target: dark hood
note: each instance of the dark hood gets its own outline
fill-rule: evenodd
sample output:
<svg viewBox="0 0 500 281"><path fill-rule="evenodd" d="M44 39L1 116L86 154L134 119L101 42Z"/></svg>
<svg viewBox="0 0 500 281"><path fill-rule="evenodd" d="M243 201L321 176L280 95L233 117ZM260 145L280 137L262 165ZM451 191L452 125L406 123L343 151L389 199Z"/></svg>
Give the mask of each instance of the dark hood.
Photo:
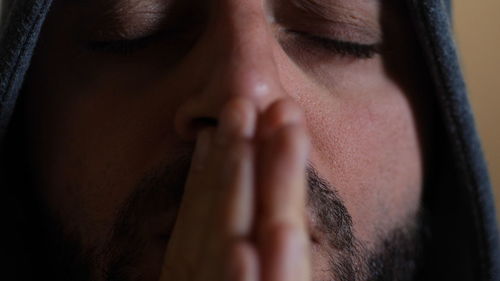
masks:
<svg viewBox="0 0 500 281"><path fill-rule="evenodd" d="M439 116L435 121L437 129L442 133L437 151L440 161L436 168L439 182L426 191L425 198L429 216L431 238L427 246L424 270L429 280L460 280L475 281L500 280L500 252L493 197L487 171L467 96L465 83L462 76L452 35L450 2L437 0L407 0L407 6L433 85ZM14 0L4 4L0 42L0 144L3 143L26 74L44 21L52 0ZM17 218L11 214L13 201L7 197L0 197L3 213L9 219L2 222L7 238L2 240L2 253L6 253L10 261L2 265L2 277L16 276L5 280L17 280L23 275L16 264L26 262L22 252L20 257L15 257L8 253L16 245L15 226L10 225ZM1 190L8 188L0 181Z"/></svg>

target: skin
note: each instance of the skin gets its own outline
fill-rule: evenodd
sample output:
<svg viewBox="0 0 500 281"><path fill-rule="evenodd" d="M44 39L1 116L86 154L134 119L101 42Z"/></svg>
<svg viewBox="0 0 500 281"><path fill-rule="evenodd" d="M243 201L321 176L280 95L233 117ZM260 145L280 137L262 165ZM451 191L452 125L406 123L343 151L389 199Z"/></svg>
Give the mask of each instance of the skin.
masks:
<svg viewBox="0 0 500 281"><path fill-rule="evenodd" d="M281 101L275 103L263 116L258 129L258 146L253 144L257 113L250 102L243 100L230 101L222 113L216 135L209 130L200 132L182 205L178 216L178 220L167 250L161 280L249 280L310 280L310 260L305 208L306 204L305 172L307 155L307 141L303 118L297 106ZM208 221L207 226L199 221Z"/></svg>
<svg viewBox="0 0 500 281"><path fill-rule="evenodd" d="M149 223L153 226L146 231L151 243L139 267L144 280L220 280L231 273L235 280L327 280L328 257L331 253L324 233L317 228L306 206L305 167L308 162L335 188L352 218L354 235L368 249L375 249L387 233L411 220L419 210L424 173L422 118L422 90L410 28L405 22L401 7L390 1L321 0L328 7L303 9L294 1L221 0L204 2L109 0L86 3L56 1L47 20L24 90L25 133L34 152L31 158L36 186L51 212L62 221L65 232L78 235L83 249L102 249L116 219L118 210L149 172L184 155L194 158L187 178L183 200L169 244L158 238L171 215L158 212ZM332 52L305 38L303 32L361 44L380 44L381 50L368 58ZM88 47L90 42L140 38L153 34L162 34L158 40L126 54ZM158 33L167 28L178 28L181 33ZM99 269L94 274L99 281Z"/></svg>

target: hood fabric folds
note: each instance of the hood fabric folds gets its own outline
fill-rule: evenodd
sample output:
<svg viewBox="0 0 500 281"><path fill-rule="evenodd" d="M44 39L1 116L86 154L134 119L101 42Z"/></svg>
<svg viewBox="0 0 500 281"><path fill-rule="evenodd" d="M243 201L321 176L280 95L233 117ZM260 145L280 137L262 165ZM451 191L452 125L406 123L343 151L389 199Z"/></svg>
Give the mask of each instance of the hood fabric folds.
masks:
<svg viewBox="0 0 500 281"><path fill-rule="evenodd" d="M406 0L408 9L426 64L426 68L431 78L439 115L437 126L443 131L443 144L439 146L440 163L438 179L440 183L425 192L427 203L431 233L430 245L426 245L424 267L426 280L500 281L500 246L493 197L486 166L475 127L452 35L451 18L451 2L444 0ZM39 35L51 4L52 0L13 0L4 7L0 35L0 149L4 141L25 76L29 68ZM2 277L13 276L4 280L21 280L18 263L28 263L21 257L14 257L9 241L2 239L0 243L3 260L10 259L10 261L2 265ZM0 204L6 213L2 217L9 217L8 199L2 198L3 190L10 188L3 184L0 177ZM2 221L6 233L16 233L15 219Z"/></svg>

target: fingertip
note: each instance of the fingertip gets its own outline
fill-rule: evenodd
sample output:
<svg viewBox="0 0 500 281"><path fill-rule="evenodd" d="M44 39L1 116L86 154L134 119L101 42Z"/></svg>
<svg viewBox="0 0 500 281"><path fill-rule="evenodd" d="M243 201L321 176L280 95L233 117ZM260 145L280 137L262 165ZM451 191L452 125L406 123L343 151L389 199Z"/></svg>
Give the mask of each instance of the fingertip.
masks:
<svg viewBox="0 0 500 281"><path fill-rule="evenodd" d="M276 101L268 107L259 119L259 129L257 133L259 139L266 139L282 126L290 125L294 124L303 125L305 122L305 117L303 112L299 105L293 101L289 99L281 99Z"/></svg>
<svg viewBox="0 0 500 281"><path fill-rule="evenodd" d="M224 141L233 138L253 138L255 132L257 116L257 107L250 99L239 97L229 101L224 107L219 117L219 121L218 136Z"/></svg>

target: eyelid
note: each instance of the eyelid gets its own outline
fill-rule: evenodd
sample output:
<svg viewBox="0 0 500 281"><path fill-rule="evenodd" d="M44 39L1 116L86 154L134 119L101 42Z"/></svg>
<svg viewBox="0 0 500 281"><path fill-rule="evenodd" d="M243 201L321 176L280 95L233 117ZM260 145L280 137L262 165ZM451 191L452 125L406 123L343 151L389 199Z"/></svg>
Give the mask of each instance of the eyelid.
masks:
<svg viewBox="0 0 500 281"><path fill-rule="evenodd" d="M143 38L131 40L122 40L100 41L88 41L86 46L89 50L96 51L100 51L110 53L118 53L129 54L141 49L146 48L152 39L145 37L147 38Z"/></svg>
<svg viewBox="0 0 500 281"><path fill-rule="evenodd" d="M126 36L116 35L110 38L106 38L97 40L85 40L84 45L88 50L109 53L130 55L135 52L147 48L152 45L160 44L160 42L167 43L168 41L168 49L176 52L189 49L191 43L196 35L180 28L176 29L161 29L155 33L142 35L135 38L129 38Z"/></svg>
<svg viewBox="0 0 500 281"><path fill-rule="evenodd" d="M132 40L138 40L144 38L151 37L163 31L161 26L152 24L150 25L145 25L141 27L131 28L127 26L117 23L108 23L106 24L97 25L98 27L89 29L86 36L88 41L109 41Z"/></svg>
<svg viewBox="0 0 500 281"><path fill-rule="evenodd" d="M370 42L381 41L382 30L379 17L379 1L366 1L361 5L355 1L309 0L275 0L277 9L275 9L275 23L281 26L294 29L302 29L308 31L318 31L319 34L330 34L332 38L342 38L347 41L353 41L366 43Z"/></svg>
<svg viewBox="0 0 500 281"><path fill-rule="evenodd" d="M299 35L309 39L319 40L326 41L330 41L339 43L356 45L363 46L375 46L379 49L382 43L377 41L371 42L366 42L361 40L357 40L336 35L324 34L313 31L313 32L309 31L305 31L290 29L286 29L285 32Z"/></svg>
<svg viewBox="0 0 500 281"><path fill-rule="evenodd" d="M166 12L171 1L167 0L135 0L131 1L112 0L108 1L89 1L89 4L83 5L84 0L80 8L82 15L80 18L82 29L87 38L94 36L92 39L96 40L113 39L132 39L142 37L146 34L151 34L156 32L163 24L166 18Z"/></svg>
<svg viewBox="0 0 500 281"><path fill-rule="evenodd" d="M341 56L349 56L358 58L363 59L369 59L373 57L381 52L381 43L368 44L357 42L333 38L326 36L308 32L292 30L286 30L287 33L297 37L301 40L306 40L314 47L318 47L331 53L334 53Z"/></svg>
<svg viewBox="0 0 500 281"><path fill-rule="evenodd" d="M354 57L360 59L369 59L374 57L378 53L380 53L380 48L378 44L364 44L334 39L298 31L288 30L287 32L300 37L305 40L308 40L312 47L316 47L321 48L322 51L326 51L330 54L340 55L342 57ZM151 44L160 39L158 35L153 35L131 40L126 40L122 39L118 40L98 41L88 41L87 48L92 51L95 51L121 55L130 55L147 47Z"/></svg>

